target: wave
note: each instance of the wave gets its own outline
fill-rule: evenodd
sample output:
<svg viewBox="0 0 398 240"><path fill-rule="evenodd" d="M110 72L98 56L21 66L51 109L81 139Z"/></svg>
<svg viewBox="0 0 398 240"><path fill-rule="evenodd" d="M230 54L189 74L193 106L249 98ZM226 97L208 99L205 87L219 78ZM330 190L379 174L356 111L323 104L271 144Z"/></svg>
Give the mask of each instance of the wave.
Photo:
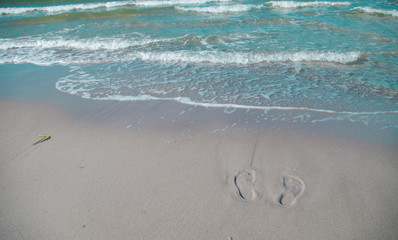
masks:
<svg viewBox="0 0 398 240"><path fill-rule="evenodd" d="M216 2L229 2L233 0L167 0L163 1L155 0L151 1L143 0L139 0L134 2L135 5L140 6L148 7L161 6L183 5L195 5L211 3Z"/></svg>
<svg viewBox="0 0 398 240"><path fill-rule="evenodd" d="M0 64L11 63L30 63L38 65L59 65L82 64L94 64L114 62L127 62L136 60L140 60L152 62L160 62L173 63L178 62L183 63L206 64L230 64L245 65L280 62L321 62L343 64L353 63L358 61L365 55L358 51L342 52L301 51L261 52L225 52L204 50L202 51L190 51L186 50L176 51L134 51L130 49L122 49L116 44L107 46L105 43L100 43L90 49L75 51L73 49L55 48L47 48L44 43L38 43L38 45L43 45L45 48L38 49L33 47L23 48L9 49L0 55ZM63 46L64 42L54 42L55 46ZM67 47L71 47L72 43L68 43ZM74 43L78 49L79 43ZM124 47L132 46L128 44ZM113 51L114 46L117 50ZM87 46L91 44L86 43Z"/></svg>
<svg viewBox="0 0 398 240"><path fill-rule="evenodd" d="M395 17L398 17L398 10L392 9L393 10L382 9L378 9L370 7L356 7L353 9L362 12L371 14L388 15Z"/></svg>
<svg viewBox="0 0 398 240"><path fill-rule="evenodd" d="M269 1L267 4L271 5L272 7L285 8L298 8L309 7L328 6L347 6L351 4L350 2L344 2L324 1L316 1L308 2L288 1Z"/></svg>
<svg viewBox="0 0 398 240"><path fill-rule="evenodd" d="M252 5L236 4L234 5L223 5L219 6L199 7L174 7L178 10L185 11L191 11L203 13L217 13L215 14L226 13L243 12L248 11L254 9L258 9L264 7L261 5Z"/></svg>
<svg viewBox="0 0 398 240"><path fill-rule="evenodd" d="M16 26L14 27L22 26L26 26L40 24L50 24L66 22L83 21L91 21L118 20L130 19L143 12L144 11L131 8L116 8L114 9L110 9L106 11L90 11L57 13L41 15L42 16L35 16L23 15L26 16L22 18L12 19L0 22L0 25L7 26Z"/></svg>
<svg viewBox="0 0 398 240"><path fill-rule="evenodd" d="M0 63L15 63L28 62L40 65L69 64L93 64L105 62L121 62L138 60L164 62L177 62L223 64L235 64L244 65L277 62L326 62L344 64L356 62L365 56L365 53L358 51L328 51L310 50L272 51L266 50L256 51L238 50L233 51L213 50L207 50L206 48L213 48L214 41L219 41L227 47L236 42L251 42L262 36L257 34L228 34L205 36L197 36L187 35L170 38L155 38L139 33L131 33L128 38L124 36L108 38L104 37L99 37L83 39L65 39L61 37L50 37L45 36L13 39L9 38L0 39ZM180 50L187 44L195 44L204 50ZM167 46L168 50L160 50ZM170 50L171 45L176 50Z"/></svg>
<svg viewBox="0 0 398 240"><path fill-rule="evenodd" d="M224 34L205 36L196 36L188 34L182 36L167 38L152 38L147 35L139 33L130 33L129 37L123 36L117 36L110 38L100 37L81 39L67 39L59 37L50 36L46 37L45 36L25 38L18 38L14 39L10 38L0 38L0 50L23 48L49 49L54 48L88 50L121 50L132 47L145 47L151 44L166 44L170 47L177 48L189 44L193 44L204 47L211 45L212 47L215 43L220 44L231 44L239 41L249 43L254 39L258 39L264 35L258 34L235 33L229 34ZM169 45L173 42L172 46Z"/></svg>
<svg viewBox="0 0 398 240"><path fill-rule="evenodd" d="M263 63L278 62L286 62L290 61L295 62L301 61L312 62L328 62L345 64L358 61L363 55L360 51L342 52L334 52L330 51L326 52L316 51L300 51L262 52L230 52L208 51L177 51L175 52L138 52L134 54L138 59L149 61L182 62L201 63L226 64L242 64L242 65Z"/></svg>
<svg viewBox="0 0 398 240"><path fill-rule="evenodd" d="M112 2L96 3L78 4L58 5L54 6L34 7L14 7L0 8L0 15L16 15L29 13L36 12L44 12L48 14L56 14L66 12L82 10L90 10L100 8L113 8L126 6L133 5L133 1L114 1Z"/></svg>
<svg viewBox="0 0 398 240"><path fill-rule="evenodd" d="M41 38L35 39L36 38L30 39L20 40L16 41L16 39L0 39L0 49L2 50L22 48L43 49L68 49L91 50L91 51L98 50L122 50L130 47L139 46L144 46L152 43L161 42L166 42L176 40L175 38L167 39L147 39L143 36L139 36L140 40L127 40L111 38L99 38L85 39L79 40L71 39L67 40L62 38L50 40L45 40Z"/></svg>

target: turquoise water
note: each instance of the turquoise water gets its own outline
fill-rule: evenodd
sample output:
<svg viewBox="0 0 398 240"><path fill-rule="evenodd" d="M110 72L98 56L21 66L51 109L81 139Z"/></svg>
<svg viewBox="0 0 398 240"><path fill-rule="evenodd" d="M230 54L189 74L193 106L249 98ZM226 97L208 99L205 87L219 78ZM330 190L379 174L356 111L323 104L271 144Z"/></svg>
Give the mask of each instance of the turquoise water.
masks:
<svg viewBox="0 0 398 240"><path fill-rule="evenodd" d="M62 1L36 0L32 1L3 1L0 5L0 65L15 64L24 67L28 64L50 67L65 67L68 73L56 80L55 87L60 91L94 100L133 101L175 101L184 104L227 109L231 111L237 108L289 112L287 120L307 122L348 120L365 124L373 124L380 128L398 128L398 1L244 1L230 0L214 1L206 0L112 1Z"/></svg>

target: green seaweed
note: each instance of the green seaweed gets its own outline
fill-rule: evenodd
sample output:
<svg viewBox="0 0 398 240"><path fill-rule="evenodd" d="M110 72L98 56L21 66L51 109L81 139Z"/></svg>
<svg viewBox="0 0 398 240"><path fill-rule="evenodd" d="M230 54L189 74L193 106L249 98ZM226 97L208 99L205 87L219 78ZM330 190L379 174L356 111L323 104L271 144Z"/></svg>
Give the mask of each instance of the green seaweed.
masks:
<svg viewBox="0 0 398 240"><path fill-rule="evenodd" d="M33 144L34 145L35 145L43 142L50 139L52 137L48 135L40 135L37 137L41 137L42 138Z"/></svg>

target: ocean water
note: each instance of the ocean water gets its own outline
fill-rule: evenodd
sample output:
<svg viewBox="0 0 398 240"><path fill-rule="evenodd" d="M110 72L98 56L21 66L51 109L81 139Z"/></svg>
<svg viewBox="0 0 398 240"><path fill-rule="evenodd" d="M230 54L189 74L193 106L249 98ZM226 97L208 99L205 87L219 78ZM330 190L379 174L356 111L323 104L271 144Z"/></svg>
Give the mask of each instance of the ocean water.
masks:
<svg viewBox="0 0 398 240"><path fill-rule="evenodd" d="M67 74L57 79L54 87L63 92L93 100L130 101L174 101L186 104L211 108L225 108L227 113L237 109L253 109L264 112L265 119L273 112L284 112L283 119L274 114L273 120L310 122L347 120L357 123L374 126L381 129L398 128L398 0L304 1L208 0L148 0L124 1L24 0L18 1L0 1L0 65L17 65L23 68L28 64L46 67L64 67Z"/></svg>

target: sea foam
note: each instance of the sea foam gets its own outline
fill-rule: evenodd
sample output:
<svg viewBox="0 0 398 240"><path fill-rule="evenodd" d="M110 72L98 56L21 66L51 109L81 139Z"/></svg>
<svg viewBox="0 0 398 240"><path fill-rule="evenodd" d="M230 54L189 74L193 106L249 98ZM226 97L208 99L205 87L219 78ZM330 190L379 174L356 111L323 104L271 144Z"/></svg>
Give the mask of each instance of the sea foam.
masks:
<svg viewBox="0 0 398 240"><path fill-rule="evenodd" d="M295 52L291 51L269 52L230 52L208 51L179 51L175 52L138 52L133 54L138 58L144 60L156 61L177 62L205 63L222 64L254 64L268 62L306 61L309 62L329 62L345 64L357 61L361 58L362 54L360 51L340 52L335 52L329 51L325 52L319 51L297 51Z"/></svg>
<svg viewBox="0 0 398 240"><path fill-rule="evenodd" d="M41 41L10 44L0 44L0 49L8 49L0 57L0 63L31 63L39 65L55 65L59 64L63 65L74 64L95 64L107 62L123 62L136 60L166 62L179 62L203 64L231 64L246 65L263 63L282 62L298 62L302 61L309 62L324 62L344 64L355 62L359 60L364 54L359 51L350 51L346 52L336 51L281 51L271 52L267 51L255 52L244 52L240 51L226 52L211 50L194 51L192 50L168 51L141 51L126 49L133 45L127 42L123 43L113 42L98 42L92 45L89 41L83 44L79 42L57 40L59 41ZM79 49L77 53L74 48ZM135 42L139 46L140 43ZM67 49L71 50L65 51Z"/></svg>
<svg viewBox="0 0 398 240"><path fill-rule="evenodd" d="M241 51L193 50L157 51L153 50L139 51L138 49L155 43L160 44L169 44L190 39L189 35L173 38L154 38L140 34L136 35L138 36L127 38L103 38L99 37L83 39L71 39L55 38L49 39L45 37L26 38L10 39L11 38L0 39L0 49L3 50L3 55L0 55L0 62L17 62L22 59L26 62L36 63L38 58L48 63L44 65L60 64L59 59L63 59L62 64L67 64L82 63L89 64L93 63L127 61L140 59L146 61L175 62L203 63L222 64L240 64L245 65L272 62L285 62L289 61L296 62L300 61L313 62L328 62L344 64L355 62L365 55L359 51L331 51L309 50L283 51ZM229 38L234 39L237 38L233 33Z"/></svg>
<svg viewBox="0 0 398 240"><path fill-rule="evenodd" d="M0 49L5 50L9 49L24 48L49 49L53 48L58 49L69 49L92 50L122 50L129 47L140 46L144 46L152 43L165 41L165 42L174 40L176 39L147 39L143 38L139 40L130 40L115 38L110 39L106 38L98 38L80 39L62 39L64 38L54 39L35 38L27 39L0 39Z"/></svg>

